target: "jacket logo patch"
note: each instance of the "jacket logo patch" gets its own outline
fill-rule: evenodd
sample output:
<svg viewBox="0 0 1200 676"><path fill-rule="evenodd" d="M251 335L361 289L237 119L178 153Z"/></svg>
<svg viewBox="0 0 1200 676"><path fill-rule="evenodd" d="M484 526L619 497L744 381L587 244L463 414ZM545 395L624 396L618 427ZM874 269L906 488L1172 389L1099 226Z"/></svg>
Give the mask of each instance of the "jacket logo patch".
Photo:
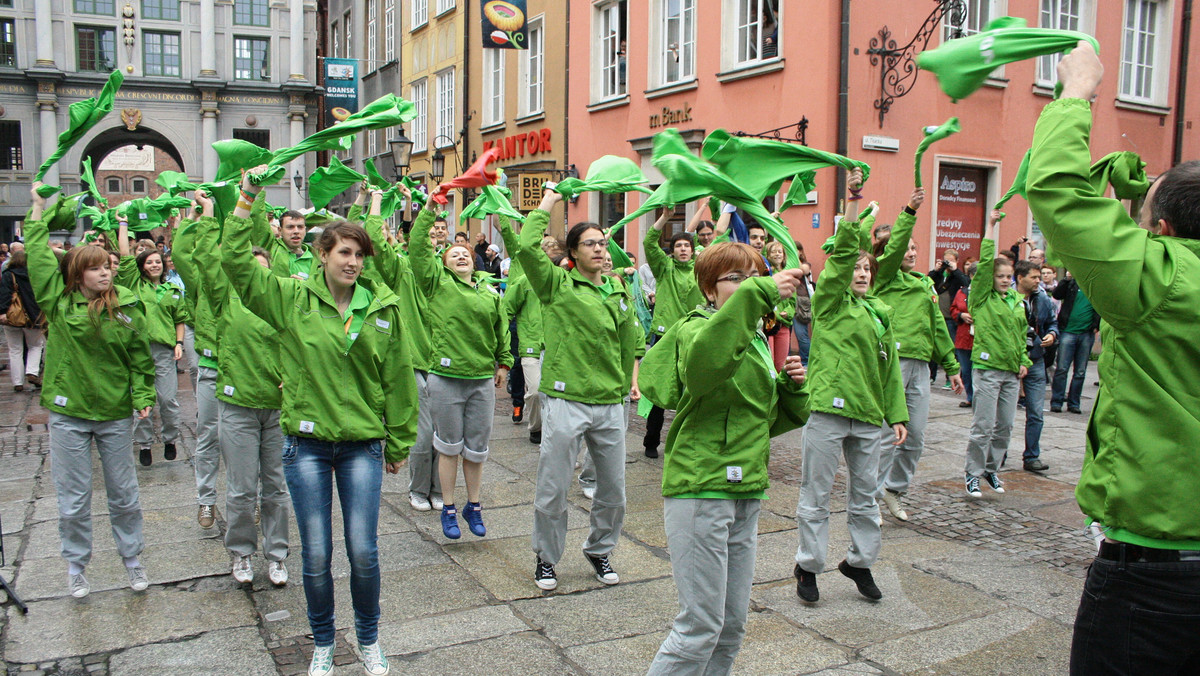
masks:
<svg viewBox="0 0 1200 676"><path fill-rule="evenodd" d="M657 331L661 331L659 332L665 331L665 326L660 325L657 327Z"/></svg>
<svg viewBox="0 0 1200 676"><path fill-rule="evenodd" d="M230 385L226 385L223 389L225 396L233 396L235 391L235 387Z"/></svg>
<svg viewBox="0 0 1200 676"><path fill-rule="evenodd" d="M131 323L131 318L121 312L116 313L116 317L125 323Z"/></svg>
<svg viewBox="0 0 1200 676"><path fill-rule="evenodd" d="M561 381L556 381L554 384L554 390L560 392L565 392L566 386L565 382Z"/></svg>
<svg viewBox="0 0 1200 676"><path fill-rule="evenodd" d="M64 396L59 395L54 398L54 404L57 406L63 407L67 406L68 402L68 398Z"/></svg>
<svg viewBox="0 0 1200 676"><path fill-rule="evenodd" d="M203 349L202 352L203 356L210 358L213 356L212 351L209 349Z"/></svg>
<svg viewBox="0 0 1200 676"><path fill-rule="evenodd" d="M901 344L900 342L896 342L895 345L896 350L899 350L901 346Z"/></svg>
<svg viewBox="0 0 1200 676"><path fill-rule="evenodd" d="M176 300L180 299L180 296L177 294L173 294L173 299L177 299Z"/></svg>
<svg viewBox="0 0 1200 676"><path fill-rule="evenodd" d="M376 324L378 328L385 329L390 329L390 322L382 319L376 319Z"/></svg>
<svg viewBox="0 0 1200 676"><path fill-rule="evenodd" d="M309 278L309 274L304 272L297 272L295 276L298 277L303 280L307 280Z"/></svg>
<svg viewBox="0 0 1200 676"><path fill-rule="evenodd" d="M986 352L981 352L980 356L981 360L985 361L989 360L990 356L990 354Z"/></svg>
<svg viewBox="0 0 1200 676"><path fill-rule="evenodd" d="M445 367L449 367L451 364L451 359L449 358L442 358L440 361L441 366Z"/></svg>
<svg viewBox="0 0 1200 676"><path fill-rule="evenodd" d="M622 312L626 312L628 308L628 307L624 300L622 299L619 303L620 309Z"/></svg>
<svg viewBox="0 0 1200 676"><path fill-rule="evenodd" d="M313 433L315 426L314 422L310 421L306 421L302 420L299 424L299 432L309 434Z"/></svg>
<svg viewBox="0 0 1200 676"><path fill-rule="evenodd" d="M727 466L726 470L727 476L727 481L730 483L741 483L743 476L742 467L738 466Z"/></svg>
<svg viewBox="0 0 1200 676"><path fill-rule="evenodd" d="M534 354L535 350L534 348L527 348L526 351L527 354Z"/></svg>
<svg viewBox="0 0 1200 676"><path fill-rule="evenodd" d="M839 409L843 409L845 405L845 402L843 398L834 398L832 404L833 407Z"/></svg>

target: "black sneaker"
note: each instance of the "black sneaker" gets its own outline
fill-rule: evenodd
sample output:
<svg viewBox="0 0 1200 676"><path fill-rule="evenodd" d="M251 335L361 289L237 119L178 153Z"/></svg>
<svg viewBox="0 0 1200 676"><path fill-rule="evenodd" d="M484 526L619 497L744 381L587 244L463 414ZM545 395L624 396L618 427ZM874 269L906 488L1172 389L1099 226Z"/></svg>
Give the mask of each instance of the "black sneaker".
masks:
<svg viewBox="0 0 1200 676"><path fill-rule="evenodd" d="M141 465L146 466L150 466L152 463L152 456L150 448L142 448L139 452L139 460Z"/></svg>
<svg viewBox="0 0 1200 676"><path fill-rule="evenodd" d="M796 563L793 573L797 581L797 595L804 601L810 603L816 603L819 599L819 591L816 580L816 574L805 571Z"/></svg>
<svg viewBox="0 0 1200 676"><path fill-rule="evenodd" d="M1050 467L1039 459L1033 459L1033 460L1024 462L1023 469L1026 471L1036 472L1048 470Z"/></svg>
<svg viewBox="0 0 1200 676"><path fill-rule="evenodd" d="M1004 493L1003 483L995 473L991 472L985 472L984 478L993 491L1000 494Z"/></svg>
<svg viewBox="0 0 1200 676"><path fill-rule="evenodd" d="M513 423L518 423L522 422L523 418L523 406L514 406L513 408L512 419L511 417Z"/></svg>
<svg viewBox="0 0 1200 676"><path fill-rule="evenodd" d="M540 589L548 591L553 590L557 587L557 580L553 564L548 563L540 559L539 556L535 570L535 583Z"/></svg>
<svg viewBox="0 0 1200 676"><path fill-rule="evenodd" d="M177 455L176 445L173 443L166 443L164 446L164 459L170 461L176 459Z"/></svg>
<svg viewBox="0 0 1200 676"><path fill-rule="evenodd" d="M531 431L529 437L530 442L536 445L540 445L542 438L542 433L539 429L539 431Z"/></svg>
<svg viewBox="0 0 1200 676"><path fill-rule="evenodd" d="M1058 406L1052 405L1050 409L1051 412L1056 413L1061 413L1063 409L1063 407L1062 406Z"/></svg>
<svg viewBox="0 0 1200 676"><path fill-rule="evenodd" d="M595 571L597 580L607 585L614 585L619 583L619 577L613 570L610 564L608 555L597 557L585 554Z"/></svg>
<svg viewBox="0 0 1200 676"><path fill-rule="evenodd" d="M645 447L644 454L647 458L659 458L659 452L657 446L653 447Z"/></svg>
<svg viewBox="0 0 1200 676"><path fill-rule="evenodd" d="M838 570L845 576L854 581L861 595L873 600L880 600L883 595L875 583L869 568L860 568L851 566L844 560L838 565Z"/></svg>
<svg viewBox="0 0 1200 676"><path fill-rule="evenodd" d="M1082 412L1080 408L1076 407L1068 407L1068 412L1075 414L1081 414Z"/></svg>
<svg viewBox="0 0 1200 676"><path fill-rule="evenodd" d="M965 489L967 494L972 497L977 498L983 497L980 488L980 481L978 477L967 475L965 481Z"/></svg>

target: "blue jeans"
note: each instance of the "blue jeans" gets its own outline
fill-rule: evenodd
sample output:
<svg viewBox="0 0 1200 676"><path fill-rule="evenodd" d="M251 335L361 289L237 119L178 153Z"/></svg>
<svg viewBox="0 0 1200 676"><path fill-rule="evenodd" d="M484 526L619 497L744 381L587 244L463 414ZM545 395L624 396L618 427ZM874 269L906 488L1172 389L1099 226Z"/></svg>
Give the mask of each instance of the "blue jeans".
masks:
<svg viewBox="0 0 1200 676"><path fill-rule="evenodd" d="M809 333L810 326L795 320L793 322L793 333L796 337L798 348L798 353L801 358L803 365L807 367L810 349L811 341Z"/></svg>
<svg viewBox="0 0 1200 676"><path fill-rule="evenodd" d="M1028 372L1023 381L1025 396L1026 417L1024 461L1029 462L1040 457L1040 439L1044 421L1043 417L1045 402L1046 376L1044 363L1039 358L1028 368Z"/></svg>
<svg viewBox="0 0 1200 676"><path fill-rule="evenodd" d="M383 445L382 440L331 442L289 435L285 437L282 451L285 473L301 538L304 588L310 624L316 646L331 646L335 640L333 579L331 571L332 541L331 509L332 505L332 482L336 480L343 518L344 537L351 569L350 585L357 638L361 645L375 644L380 613L380 571L378 563L377 533L383 466Z"/></svg>
<svg viewBox="0 0 1200 676"><path fill-rule="evenodd" d="M1058 360L1053 382L1051 402L1052 406L1062 407L1065 398L1068 408L1079 409L1082 391L1086 377L1088 361L1094 342L1094 333L1089 331L1083 334L1061 333L1059 337ZM1067 373L1069 368L1073 369L1069 392L1067 394Z"/></svg>
<svg viewBox="0 0 1200 676"><path fill-rule="evenodd" d="M955 348L956 357L960 365L960 373L964 386L967 399L969 403L973 402L974 393L972 375L972 369L971 354L972 350L966 349Z"/></svg>

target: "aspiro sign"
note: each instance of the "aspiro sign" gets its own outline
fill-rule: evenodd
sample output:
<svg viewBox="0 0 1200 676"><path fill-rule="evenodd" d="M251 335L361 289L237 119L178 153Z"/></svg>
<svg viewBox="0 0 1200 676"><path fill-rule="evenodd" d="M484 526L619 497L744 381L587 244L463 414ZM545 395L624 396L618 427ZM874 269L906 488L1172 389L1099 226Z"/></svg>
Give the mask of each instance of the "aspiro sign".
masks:
<svg viewBox="0 0 1200 676"><path fill-rule="evenodd" d="M499 161L529 155L552 153L551 138L551 131L548 127L537 130L518 134L493 141L483 141L483 147L484 153L494 147L500 150Z"/></svg>

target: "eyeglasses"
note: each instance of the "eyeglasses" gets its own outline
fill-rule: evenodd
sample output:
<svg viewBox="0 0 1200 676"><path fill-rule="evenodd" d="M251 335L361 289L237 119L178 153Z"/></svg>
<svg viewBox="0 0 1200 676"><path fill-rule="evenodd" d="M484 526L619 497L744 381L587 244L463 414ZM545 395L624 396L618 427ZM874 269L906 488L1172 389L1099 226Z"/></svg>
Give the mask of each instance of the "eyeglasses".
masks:
<svg viewBox="0 0 1200 676"><path fill-rule="evenodd" d="M734 273L717 279L716 282L729 282L735 284L739 284L746 280L746 279L759 276L757 273L746 275L739 273Z"/></svg>
<svg viewBox="0 0 1200 676"><path fill-rule="evenodd" d="M588 239L580 242L580 247L593 248L606 248L608 244L608 239Z"/></svg>

